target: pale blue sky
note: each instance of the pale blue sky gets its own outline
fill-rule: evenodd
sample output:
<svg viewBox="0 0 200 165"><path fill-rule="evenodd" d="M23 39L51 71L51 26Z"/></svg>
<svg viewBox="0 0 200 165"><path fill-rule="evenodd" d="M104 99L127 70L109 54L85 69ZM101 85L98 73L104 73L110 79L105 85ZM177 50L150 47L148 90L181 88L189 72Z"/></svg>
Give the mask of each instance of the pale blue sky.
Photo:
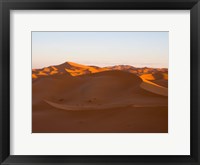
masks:
<svg viewBox="0 0 200 165"><path fill-rule="evenodd" d="M87 65L106 66L118 65L122 64L127 65L131 65L137 67L163 67L168 68L169 44L168 32L32 32L32 68L41 68L47 66L60 64L69 61Z"/></svg>

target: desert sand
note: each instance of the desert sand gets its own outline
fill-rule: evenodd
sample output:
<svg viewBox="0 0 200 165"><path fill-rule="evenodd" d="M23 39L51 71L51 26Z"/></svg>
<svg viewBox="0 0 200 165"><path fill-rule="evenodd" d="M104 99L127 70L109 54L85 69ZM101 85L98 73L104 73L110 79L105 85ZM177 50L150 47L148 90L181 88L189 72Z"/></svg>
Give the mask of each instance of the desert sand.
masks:
<svg viewBox="0 0 200 165"><path fill-rule="evenodd" d="M159 69L151 68L136 68L128 65L105 67L103 68L95 66L87 66L70 62L66 62L60 65L45 67L46 68L32 70L32 132L35 133L164 133L168 132L168 70L164 68Z"/></svg>

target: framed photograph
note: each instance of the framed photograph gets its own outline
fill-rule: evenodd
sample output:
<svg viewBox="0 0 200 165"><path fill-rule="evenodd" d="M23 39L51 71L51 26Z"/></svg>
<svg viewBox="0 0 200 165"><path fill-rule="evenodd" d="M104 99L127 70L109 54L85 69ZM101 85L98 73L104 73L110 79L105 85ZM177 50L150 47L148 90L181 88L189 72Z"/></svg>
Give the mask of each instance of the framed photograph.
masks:
<svg viewBox="0 0 200 165"><path fill-rule="evenodd" d="M127 0L89 0L62 1L48 0L1 0L0 6L1 10L0 24L1 36L0 45L1 51L0 66L1 93L0 97L1 127L1 151L1 164L75 164L150 164L154 163L165 164L200 164L199 149L199 123L200 117L198 100L199 93L198 89L199 69L199 15L200 5L198 0L191 1L187 0L161 1L151 0L147 1Z"/></svg>
<svg viewBox="0 0 200 165"><path fill-rule="evenodd" d="M32 31L32 133L168 133L168 42L168 32L164 31L153 32L131 31L48 31Z"/></svg>

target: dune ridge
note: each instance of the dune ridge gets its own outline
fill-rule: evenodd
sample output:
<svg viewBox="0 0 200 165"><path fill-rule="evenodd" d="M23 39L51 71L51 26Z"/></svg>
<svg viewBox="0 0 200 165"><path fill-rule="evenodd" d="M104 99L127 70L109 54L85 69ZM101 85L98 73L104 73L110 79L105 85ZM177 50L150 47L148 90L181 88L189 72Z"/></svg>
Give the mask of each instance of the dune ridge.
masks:
<svg viewBox="0 0 200 165"><path fill-rule="evenodd" d="M164 68L149 68L145 67L141 68L137 68L129 65L120 65L104 67L92 66L88 66L71 62L66 62L64 63L59 65L46 67L39 69L32 69L32 74L38 75L38 77L40 77L44 74L45 75L50 75L50 72L53 71L57 71L56 75L57 74L69 73L72 76L78 76L91 73L104 72L102 71L117 70L124 71L136 74L136 75L140 76L144 74L146 75L149 74L147 73L152 74L153 72L154 76L158 74L168 74L168 69Z"/></svg>

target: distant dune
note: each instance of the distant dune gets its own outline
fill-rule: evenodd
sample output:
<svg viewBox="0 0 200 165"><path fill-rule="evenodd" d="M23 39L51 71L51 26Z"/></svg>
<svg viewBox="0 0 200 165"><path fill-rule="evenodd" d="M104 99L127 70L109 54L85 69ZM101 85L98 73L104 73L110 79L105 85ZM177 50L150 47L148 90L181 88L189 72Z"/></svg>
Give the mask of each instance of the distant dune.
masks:
<svg viewBox="0 0 200 165"><path fill-rule="evenodd" d="M95 66L87 66L70 62L66 62L57 66L51 66L40 69L32 69L32 110L33 132L168 132L168 91L167 87L168 77L168 70L164 68L163 69L147 68L137 68L126 65L106 67L103 68Z"/></svg>

